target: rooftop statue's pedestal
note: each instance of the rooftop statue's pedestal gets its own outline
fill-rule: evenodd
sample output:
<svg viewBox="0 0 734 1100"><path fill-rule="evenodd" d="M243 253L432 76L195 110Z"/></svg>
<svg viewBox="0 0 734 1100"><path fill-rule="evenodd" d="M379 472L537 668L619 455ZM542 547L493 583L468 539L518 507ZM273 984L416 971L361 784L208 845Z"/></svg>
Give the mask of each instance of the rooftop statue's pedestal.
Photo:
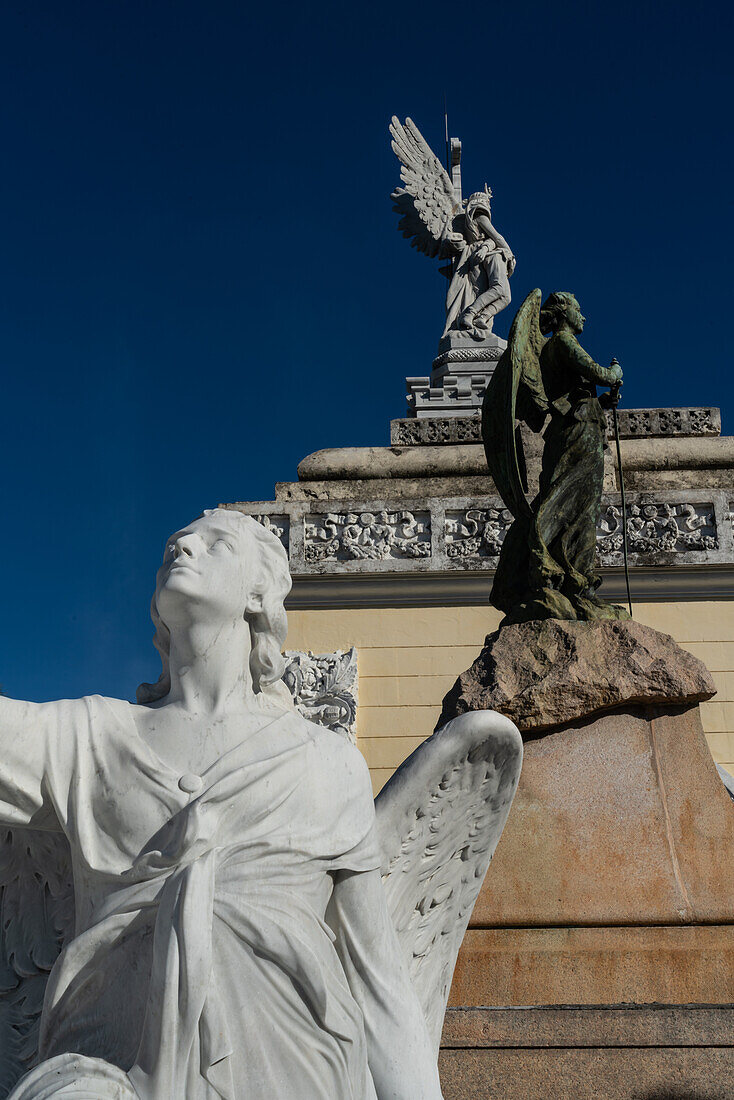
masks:
<svg viewBox="0 0 734 1100"><path fill-rule="evenodd" d="M457 966L450 1001L454 1008L445 1028L442 1076L446 1098L501 1095L507 1100L657 1097L666 1096L720 1100L732 1094L734 998L734 806L717 773L702 731L698 704L716 691L706 667L667 636L633 622L566 622L547 620L504 627L488 637L481 655L447 695L441 721L468 708L491 707L513 717L525 740L525 760L513 814L494 860L491 877L478 900Z"/></svg>

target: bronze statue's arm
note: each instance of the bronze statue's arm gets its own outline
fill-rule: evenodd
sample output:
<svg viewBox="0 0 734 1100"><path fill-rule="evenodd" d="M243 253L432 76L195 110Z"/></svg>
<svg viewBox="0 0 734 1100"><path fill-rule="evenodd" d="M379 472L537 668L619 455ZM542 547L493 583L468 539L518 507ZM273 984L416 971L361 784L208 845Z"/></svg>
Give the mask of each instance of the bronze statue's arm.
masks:
<svg viewBox="0 0 734 1100"><path fill-rule="evenodd" d="M580 345L575 336L568 332L557 333L557 338L562 341L569 365L588 381L601 386L611 386L622 380L622 372L620 366L606 368L596 363L593 359Z"/></svg>

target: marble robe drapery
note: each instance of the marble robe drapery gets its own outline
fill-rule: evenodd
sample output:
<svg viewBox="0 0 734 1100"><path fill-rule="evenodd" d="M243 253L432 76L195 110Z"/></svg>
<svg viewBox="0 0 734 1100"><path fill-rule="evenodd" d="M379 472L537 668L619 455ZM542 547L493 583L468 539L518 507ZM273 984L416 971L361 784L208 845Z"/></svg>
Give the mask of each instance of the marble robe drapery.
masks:
<svg viewBox="0 0 734 1100"><path fill-rule="evenodd" d="M142 1100L243 1100L247 1098L374 1100L376 1094L368 1066L363 1014L348 984L326 917L334 871L368 871L379 867L369 775L360 753L344 739L293 714L252 713L243 741L206 771L198 793L183 792L179 779L138 734L129 704L97 697L42 705L3 700L3 723L17 730L0 751L0 820L12 825L62 828L71 846L76 892L76 936L62 954L49 980L41 1028L40 1056L43 1060L73 1052L125 1070ZM379 974L381 996L400 1004L400 978ZM347 948L353 959L361 948L352 942Z"/></svg>
<svg viewBox="0 0 734 1100"><path fill-rule="evenodd" d="M493 299L477 312L481 318L488 304L499 303L492 316L510 302L511 298L508 270L508 255L492 241L483 240L465 245L458 258L456 269L449 286L446 301L446 319L443 337L458 329L458 322L464 311L475 303L480 296L490 290L494 291Z"/></svg>

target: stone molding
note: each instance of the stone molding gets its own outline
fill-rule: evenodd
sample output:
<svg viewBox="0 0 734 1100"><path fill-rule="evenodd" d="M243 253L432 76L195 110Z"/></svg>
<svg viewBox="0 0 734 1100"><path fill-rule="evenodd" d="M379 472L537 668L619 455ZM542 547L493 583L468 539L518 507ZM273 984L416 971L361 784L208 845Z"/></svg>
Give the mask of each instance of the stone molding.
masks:
<svg viewBox="0 0 734 1100"><path fill-rule="evenodd" d="M474 373L465 373L445 374L438 384L428 376L410 377L406 378L407 404L417 419L448 415L459 416L470 416L476 413L481 407L490 374L478 371Z"/></svg>
<svg viewBox="0 0 734 1100"><path fill-rule="evenodd" d="M620 438L627 439L663 437L686 437L717 436L721 435L721 417L719 408L707 407L688 407L684 408L638 409L618 409ZM391 420L390 441L393 446L482 442L480 416L473 414L459 416L439 415L423 418L411 417ZM609 440L613 438L612 415L607 412L607 432Z"/></svg>
<svg viewBox="0 0 734 1100"><path fill-rule="evenodd" d="M499 549L512 519L499 498L490 496L385 500L247 502L222 505L253 516L277 532L288 552L291 571L295 577L326 573L351 575L383 572L403 574L426 572L441 574L462 571L491 572L496 567ZM726 490L694 489L627 493L627 528L631 569L666 569L734 566L734 501ZM617 493L605 493L597 537L600 567L619 568L622 564L621 498Z"/></svg>
<svg viewBox="0 0 734 1100"><path fill-rule="evenodd" d="M296 708L307 719L342 735L356 745L356 721L358 701L358 673L357 650L353 647L346 651L321 654L299 651L284 651L287 664L283 678L292 695Z"/></svg>
<svg viewBox="0 0 734 1100"><path fill-rule="evenodd" d="M482 571L468 569L445 573L430 572L345 574L327 573L296 576L286 605L289 610L324 610L365 608L471 606L488 604L493 570ZM734 600L734 565L683 568L649 567L631 569L631 590L633 605L637 602L673 602L715 600ZM626 603L626 587L622 568L602 568L601 596L613 602Z"/></svg>
<svg viewBox="0 0 734 1100"><path fill-rule="evenodd" d="M506 348L499 346L497 347L475 347L455 348L442 352L433 360L432 367L435 372L450 363L461 363L498 362Z"/></svg>

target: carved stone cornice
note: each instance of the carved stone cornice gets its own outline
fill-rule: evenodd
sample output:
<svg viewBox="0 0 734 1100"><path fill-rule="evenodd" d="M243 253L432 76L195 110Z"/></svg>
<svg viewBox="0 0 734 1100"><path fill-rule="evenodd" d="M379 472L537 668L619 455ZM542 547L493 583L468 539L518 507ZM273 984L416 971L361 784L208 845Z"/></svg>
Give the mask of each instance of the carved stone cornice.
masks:
<svg viewBox="0 0 734 1100"><path fill-rule="evenodd" d="M454 573L492 574L496 566L502 542L513 518L497 496L379 500L250 502L224 505L253 516L276 532L288 551L291 571L295 578L327 574L356 578L363 575L388 574L393 577L426 574L445 576ZM632 572L734 568L734 491L703 489L628 492L626 522ZM604 493L597 537L598 559L602 570L622 568L622 522L620 494Z"/></svg>

